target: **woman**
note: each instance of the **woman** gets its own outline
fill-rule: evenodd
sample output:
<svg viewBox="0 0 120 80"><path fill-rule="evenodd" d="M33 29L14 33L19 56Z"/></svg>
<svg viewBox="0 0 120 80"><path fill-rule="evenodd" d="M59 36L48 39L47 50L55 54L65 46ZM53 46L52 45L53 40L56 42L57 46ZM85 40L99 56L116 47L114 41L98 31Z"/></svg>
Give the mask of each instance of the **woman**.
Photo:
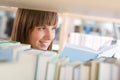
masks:
<svg viewBox="0 0 120 80"><path fill-rule="evenodd" d="M31 44L31 47L34 48L45 50L51 50L52 48L52 42L55 36L55 31L58 21L58 16L56 12L42 11L37 10L23 9L19 8L21 9L18 9L14 23L11 39L12 40L27 44Z"/></svg>

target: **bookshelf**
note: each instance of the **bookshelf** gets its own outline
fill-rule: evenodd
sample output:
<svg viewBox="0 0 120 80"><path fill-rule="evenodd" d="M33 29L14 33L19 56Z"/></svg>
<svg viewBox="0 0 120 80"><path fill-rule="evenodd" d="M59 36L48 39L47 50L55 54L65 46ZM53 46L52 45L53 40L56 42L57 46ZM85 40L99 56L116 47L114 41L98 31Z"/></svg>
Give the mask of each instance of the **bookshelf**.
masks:
<svg viewBox="0 0 120 80"><path fill-rule="evenodd" d="M97 17L93 16L83 15L79 14L78 16L78 14L65 13L61 14L63 18L62 17L63 21L60 32L60 48L59 52L62 51L63 48L66 43L69 43L67 42L70 35L70 33L75 32L75 26L76 26L74 22L76 21L74 20L79 20L79 23L77 24L78 28L79 26L80 28L77 33L87 34L89 35L90 34L94 36L95 34L95 36L99 36L110 37L115 38L116 35L117 37L116 32L119 30L115 31L114 29L115 29L114 23L115 24L119 23L119 19L115 19L117 20L111 18ZM92 29L92 31L88 33L87 32L85 33L85 25L89 25L89 23ZM65 34L65 36L62 35Z"/></svg>
<svg viewBox="0 0 120 80"><path fill-rule="evenodd" d="M103 1L96 1L92 0L91 3L87 3L89 2L85 0L83 1L74 1L72 0L68 2L67 0L57 1L57 2L54 0L50 1L36 0L37 1L29 0L6 0L1 0L0 5L5 6L9 6L34 9L40 10L55 11L59 12L59 13L62 18L62 24L60 30L59 51L58 50L59 54L63 49L69 37L69 33L74 32L74 21L72 20L76 19L76 18L81 20L82 19L81 23L85 22L82 20L91 20L99 22L100 21L105 22L120 23L119 14L119 6L120 8L119 2L111 1L108 2L110 3ZM70 79L72 80L73 78L78 80L81 76L81 80L89 80L90 77L90 80L110 80L108 79L116 80L120 80L119 76L119 65L120 61L118 60L114 60L114 59L110 62L106 62L110 59L102 58L98 59L100 60L91 61L90 63L80 63L82 62L76 63L74 65L74 61L72 64L67 58L65 62L65 63L60 64L61 66L61 71L59 71L60 68L52 68L53 69L58 69L58 72L62 72L60 73L61 74L57 73L60 77L60 78L56 80ZM4 65L1 64L0 69L1 74L2 78L1 80L9 80L7 79L15 80L17 79L24 80L24 78L30 80L34 80L36 73L34 75L34 73L36 70L35 64L37 64L39 63L36 63L36 56L32 57L27 55L24 57L23 55L21 61L18 63L8 63ZM55 59L54 61L51 61L52 66L56 67L54 66L56 65L55 63L59 62L59 59ZM81 24L77 24L80 26L80 30L78 30L78 32L82 32L84 28L82 27L85 25ZM70 69L72 71L71 74L73 73L76 75L71 75L71 78L68 77ZM108 71L106 73L107 76L104 76L103 74L105 70L103 69L107 68ZM66 69L66 67L68 68L67 71L68 71L67 74L65 73ZM14 11L13 9L9 8L5 9L8 10L10 10L9 9ZM48 76L53 79L54 75L52 76ZM89 75L90 71L94 71L91 74L90 73ZM20 71L25 71L24 74ZM45 62L41 63L40 63L41 65L45 63ZM13 72L13 74L7 72ZM109 71L113 71L114 73L114 74L111 72ZM104 4L102 7L101 5L104 3ZM31 64L30 62L29 60L31 60ZM100 67L98 70L98 66ZM83 72L87 72L87 74L85 73ZM96 5L93 4L96 3ZM0 9L4 9L2 8L0 8ZM85 44L88 45L88 44L89 43ZM16 74L20 73L19 74L19 75ZM8 75L8 77L5 76ZM112 13L114 14L109 14ZM64 36L62 35L65 34ZM32 58L33 60L30 59ZM23 61L25 60L26 62ZM46 66L41 66L44 67ZM81 73L80 71L81 68ZM78 74L80 73L81 75ZM109 76L112 75L114 76ZM77 67L76 65L77 63ZM29 69L28 67L29 65Z"/></svg>
<svg viewBox="0 0 120 80"><path fill-rule="evenodd" d="M9 11L16 12L17 8L17 7L4 6L0 6L0 10L7 11Z"/></svg>
<svg viewBox="0 0 120 80"><path fill-rule="evenodd" d="M0 38L4 39L8 39L10 35L10 33L12 28L13 22L17 8L13 7L0 6ZM10 30L10 31L9 32L9 30Z"/></svg>
<svg viewBox="0 0 120 80"><path fill-rule="evenodd" d="M60 59L60 54L59 56L56 52L50 51L43 51L31 48L30 45L21 44L18 42L11 42L9 41L3 42L1 40L0 45L0 52L10 56L8 57L12 59L8 61L7 59L8 59L5 55L1 55L0 53L0 74L1 75L0 79L3 80L9 80L7 79L14 80L22 80L26 79L33 80L64 80L62 79L67 80L89 80L118 80L120 79L119 76L120 70L119 72L120 66L120 59L119 61L120 56L118 59L110 57L103 57L94 59L94 60L89 59L84 61L84 57L83 59L81 55L81 59L78 57L77 56L76 61L70 61L72 60L68 57L61 57ZM14 51L14 53L9 51L10 54L6 54L9 53L5 51L11 50L10 49ZM93 55L92 51L90 51L91 53L90 55L89 50L87 56L90 56L92 53ZM15 55L14 58L11 56L9 55ZM8 45L7 47L7 44L11 44L12 45ZM100 54L96 54L94 55L98 55ZM80 50L76 52L78 52L81 50L79 49ZM3 59L3 56L5 57ZM72 45L71 48L73 47ZM3 52L1 51L4 50ZM78 58L79 60L77 61ZM106 75L103 74L105 73ZM5 44L3 45L1 44ZM69 45L68 47L70 47ZM72 54L71 52L70 54ZM82 54L84 54L83 52ZM93 57L95 58L95 56ZM6 47L5 45L6 44ZM120 46L119 47L120 49Z"/></svg>

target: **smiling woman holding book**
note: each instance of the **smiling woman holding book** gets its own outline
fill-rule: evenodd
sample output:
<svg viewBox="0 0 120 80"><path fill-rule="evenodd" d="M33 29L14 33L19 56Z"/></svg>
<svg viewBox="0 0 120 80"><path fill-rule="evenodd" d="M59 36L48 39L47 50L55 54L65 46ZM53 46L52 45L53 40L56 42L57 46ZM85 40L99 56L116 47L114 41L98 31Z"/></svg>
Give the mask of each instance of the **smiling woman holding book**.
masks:
<svg viewBox="0 0 120 80"><path fill-rule="evenodd" d="M14 23L11 39L11 40L20 42L26 44L31 44L31 47L34 48L45 50L51 50L52 48L52 41L54 40L56 27L58 22L58 14L55 12L45 11L35 10L27 9L23 9L19 8L17 12L16 17Z"/></svg>

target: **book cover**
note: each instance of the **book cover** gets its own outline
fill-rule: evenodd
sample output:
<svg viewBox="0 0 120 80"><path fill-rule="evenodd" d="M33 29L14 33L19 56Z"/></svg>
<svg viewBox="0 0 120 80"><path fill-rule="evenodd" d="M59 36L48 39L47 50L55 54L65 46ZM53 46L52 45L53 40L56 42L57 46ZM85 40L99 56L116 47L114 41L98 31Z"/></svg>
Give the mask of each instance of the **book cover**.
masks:
<svg viewBox="0 0 120 80"><path fill-rule="evenodd" d="M82 61L83 62L88 61L92 59L96 59L97 55L98 57L99 52L89 49L81 47L74 47L70 45L66 45L62 52L61 51L60 58L65 57L69 57L70 59L70 61Z"/></svg>
<svg viewBox="0 0 120 80"><path fill-rule="evenodd" d="M11 61L16 61L17 59L17 55L18 53L23 51L27 49L30 49L30 45L24 44L21 44L17 45L7 46L3 48L0 48L0 59L2 59L10 62ZM0 45L0 47L4 47L2 46ZM6 43L6 45L7 45L7 44ZM8 45L9 45L9 44L8 43Z"/></svg>
<svg viewBox="0 0 120 80"><path fill-rule="evenodd" d="M44 51L43 53L39 54L37 60L36 71L35 80L46 80L47 72L46 74L47 71L48 61L51 61L57 58L58 58L58 54L56 52L50 51Z"/></svg>

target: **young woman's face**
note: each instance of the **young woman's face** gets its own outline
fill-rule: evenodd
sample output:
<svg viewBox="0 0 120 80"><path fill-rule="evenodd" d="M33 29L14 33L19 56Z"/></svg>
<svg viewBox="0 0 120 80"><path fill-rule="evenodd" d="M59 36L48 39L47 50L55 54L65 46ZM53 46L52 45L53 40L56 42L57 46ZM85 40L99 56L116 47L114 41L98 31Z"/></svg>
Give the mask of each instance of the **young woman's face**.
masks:
<svg viewBox="0 0 120 80"><path fill-rule="evenodd" d="M43 50L47 50L47 48L48 48L50 44L53 40L55 36L55 31L56 27L54 26L42 26L38 27L35 27L31 33L30 34L30 38L29 36L30 43L32 47L33 48L42 49Z"/></svg>

